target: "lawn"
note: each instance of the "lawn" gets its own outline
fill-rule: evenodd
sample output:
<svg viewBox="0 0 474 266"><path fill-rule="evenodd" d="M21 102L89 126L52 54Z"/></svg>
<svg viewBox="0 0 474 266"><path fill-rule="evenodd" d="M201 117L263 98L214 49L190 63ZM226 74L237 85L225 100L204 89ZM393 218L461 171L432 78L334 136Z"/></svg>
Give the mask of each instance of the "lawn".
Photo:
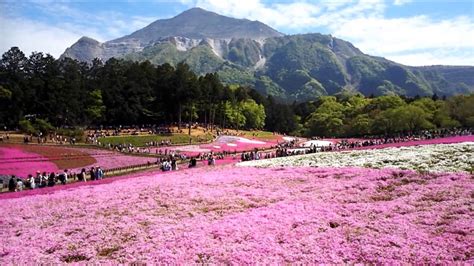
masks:
<svg viewBox="0 0 474 266"><path fill-rule="evenodd" d="M272 133L274 132L264 131L248 131L242 130L238 132L244 134L242 135L243 137L252 138L262 139L266 140L270 140L274 139L278 137L279 136Z"/></svg>
<svg viewBox="0 0 474 266"><path fill-rule="evenodd" d="M146 146L146 143L154 141L159 142L169 140L174 144L189 144L190 135L186 134L177 133L179 134L165 135L157 135L135 136L116 136L100 138L100 142L104 144L110 144L114 145L123 144L131 144L137 147L141 147ZM214 137L210 134L201 134L203 135L196 136L192 135L191 138L193 144L201 143L210 141Z"/></svg>

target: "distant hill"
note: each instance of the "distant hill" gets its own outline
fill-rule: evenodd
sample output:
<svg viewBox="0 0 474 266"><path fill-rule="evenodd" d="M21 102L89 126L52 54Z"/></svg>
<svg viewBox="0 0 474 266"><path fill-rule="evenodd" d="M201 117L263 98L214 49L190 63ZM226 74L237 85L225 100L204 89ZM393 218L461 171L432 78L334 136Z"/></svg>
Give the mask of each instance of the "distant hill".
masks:
<svg viewBox="0 0 474 266"><path fill-rule="evenodd" d="M198 8L192 8L170 19L157 20L144 28L124 37L102 43L87 37L83 37L65 51L61 57L68 57L82 61L90 62L95 58L106 60L113 57L139 61L148 60L156 64L169 63L173 66L182 61L189 64L194 71L200 74L218 72L222 82L229 84L236 83L255 87L258 91L290 101L300 101L312 99L321 95L331 95L344 91L357 91L367 95L378 95L394 93L410 96L421 95L450 95L474 92L474 66L441 66L415 67L405 66L379 57L375 57L365 54L348 42L328 35L317 34L285 35L260 22L226 17Z"/></svg>

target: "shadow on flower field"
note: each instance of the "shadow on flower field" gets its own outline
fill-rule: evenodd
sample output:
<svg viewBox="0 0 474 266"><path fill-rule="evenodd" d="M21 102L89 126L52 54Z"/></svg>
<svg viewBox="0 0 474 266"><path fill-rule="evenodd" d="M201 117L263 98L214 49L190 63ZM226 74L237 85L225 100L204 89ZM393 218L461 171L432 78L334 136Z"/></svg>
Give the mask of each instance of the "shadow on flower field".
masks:
<svg viewBox="0 0 474 266"><path fill-rule="evenodd" d="M0 174L5 174L14 175L25 178L29 174L34 174L38 171L45 172L60 171L66 169L78 173L83 168L87 168L93 166L100 166L104 169L134 165L143 164L156 161L155 158L128 155L113 151L93 148L89 148L40 145L2 145L0 148Z"/></svg>

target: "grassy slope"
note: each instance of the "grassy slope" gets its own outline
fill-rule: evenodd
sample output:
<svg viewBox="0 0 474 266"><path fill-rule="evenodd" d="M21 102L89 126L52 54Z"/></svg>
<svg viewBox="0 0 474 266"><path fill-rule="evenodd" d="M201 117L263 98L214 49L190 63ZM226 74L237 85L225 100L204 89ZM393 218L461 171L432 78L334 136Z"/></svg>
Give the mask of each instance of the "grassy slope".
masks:
<svg viewBox="0 0 474 266"><path fill-rule="evenodd" d="M100 142L106 144L118 145L119 144L131 144L135 146L146 146L147 142L155 141L159 142L163 140L170 140L174 144L189 144L189 138L190 138L188 134L180 133L181 134L165 135L157 135L135 136L121 136L105 137L100 139ZM206 142L212 140L212 135L208 134L196 136L191 136L192 142L194 144L201 142Z"/></svg>

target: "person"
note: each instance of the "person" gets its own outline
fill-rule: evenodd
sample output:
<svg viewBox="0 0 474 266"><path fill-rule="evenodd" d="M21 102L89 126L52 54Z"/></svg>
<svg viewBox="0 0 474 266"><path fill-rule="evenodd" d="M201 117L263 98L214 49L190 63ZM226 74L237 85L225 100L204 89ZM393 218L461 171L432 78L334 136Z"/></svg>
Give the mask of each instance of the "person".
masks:
<svg viewBox="0 0 474 266"><path fill-rule="evenodd" d="M97 169L97 178L98 180L103 179L104 175L104 173L100 166L98 166Z"/></svg>
<svg viewBox="0 0 474 266"><path fill-rule="evenodd" d="M54 172L51 172L48 179L48 185L49 187L53 187L55 185L56 181L56 176Z"/></svg>
<svg viewBox="0 0 474 266"><path fill-rule="evenodd" d="M176 159L174 157L171 162L171 170L175 171L178 170L177 163Z"/></svg>
<svg viewBox="0 0 474 266"><path fill-rule="evenodd" d="M165 160L162 164L162 171L169 171L171 170L171 166L168 160Z"/></svg>
<svg viewBox="0 0 474 266"><path fill-rule="evenodd" d="M86 169L84 168L82 168L80 173L79 176L79 180L82 181L86 182Z"/></svg>
<svg viewBox="0 0 474 266"><path fill-rule="evenodd" d="M34 179L33 175L29 174L27 179L29 183L29 187L32 189L35 189L36 188L35 177Z"/></svg>
<svg viewBox="0 0 474 266"><path fill-rule="evenodd" d="M24 184L22 180L23 179L17 178L17 191L22 191L24 188Z"/></svg>
<svg viewBox="0 0 474 266"><path fill-rule="evenodd" d="M36 172L35 181L36 187L40 188L41 187L41 183L42 177L40 171L38 171Z"/></svg>
<svg viewBox="0 0 474 266"><path fill-rule="evenodd" d="M62 183L60 184L65 184L66 183L65 178L65 177L64 173L62 173L58 175L58 180Z"/></svg>
<svg viewBox="0 0 474 266"><path fill-rule="evenodd" d="M189 168L196 167L197 163L197 161L195 157L192 157L189 164Z"/></svg>
<svg viewBox="0 0 474 266"><path fill-rule="evenodd" d="M94 167L91 167L90 171L89 172L91 181L92 180L96 180L96 172Z"/></svg>
<svg viewBox="0 0 474 266"><path fill-rule="evenodd" d="M10 192L15 192L17 188L17 181L15 176L13 174L9 181L8 187Z"/></svg>
<svg viewBox="0 0 474 266"><path fill-rule="evenodd" d="M43 172L42 177L41 183L41 187L46 187L48 183L48 176L46 172Z"/></svg>
<svg viewBox="0 0 474 266"><path fill-rule="evenodd" d="M63 174L64 176L64 183L62 184L66 184L68 181L68 169L65 169Z"/></svg>

